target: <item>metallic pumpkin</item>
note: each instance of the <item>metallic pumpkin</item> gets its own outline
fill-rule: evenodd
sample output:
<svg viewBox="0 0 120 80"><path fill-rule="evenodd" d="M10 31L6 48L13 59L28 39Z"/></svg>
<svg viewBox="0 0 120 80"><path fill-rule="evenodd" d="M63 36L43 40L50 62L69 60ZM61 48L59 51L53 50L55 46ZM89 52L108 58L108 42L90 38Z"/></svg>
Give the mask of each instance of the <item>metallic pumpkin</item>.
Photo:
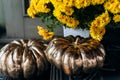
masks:
<svg viewBox="0 0 120 80"><path fill-rule="evenodd" d="M93 70L96 69L98 69L102 67L104 63L105 55L105 51L103 46L99 41L92 39L83 38L79 36L76 37L70 36L66 37L57 37L51 40L47 47L45 51L46 56L49 62L54 65L58 68L63 70L67 75L72 75L82 73L88 73Z"/></svg>
<svg viewBox="0 0 120 80"><path fill-rule="evenodd" d="M46 48L46 47L43 42L37 39L32 39L26 40L20 39L22 40L15 40L5 45L0 51L0 71L5 75L9 76L13 78L19 78L21 76L25 78L29 78L36 74L36 75L40 75L41 74L46 70L47 70L48 64L48 62L46 58L45 57L44 51Z"/></svg>

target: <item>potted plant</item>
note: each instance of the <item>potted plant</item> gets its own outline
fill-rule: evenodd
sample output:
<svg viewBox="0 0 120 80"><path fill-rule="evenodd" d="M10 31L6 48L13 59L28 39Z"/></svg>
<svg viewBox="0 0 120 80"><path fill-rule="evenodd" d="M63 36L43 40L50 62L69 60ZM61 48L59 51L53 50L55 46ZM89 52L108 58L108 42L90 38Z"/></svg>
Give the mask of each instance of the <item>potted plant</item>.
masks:
<svg viewBox="0 0 120 80"><path fill-rule="evenodd" d="M51 24L46 25L45 28L38 26L38 31L39 35L43 36L44 39L48 39L52 37L53 37L54 33L54 29L62 26L63 25L69 28L76 29L80 28L85 29L91 30L90 31L90 37L92 37L94 39L101 41L106 31L107 24L108 25L112 23L110 22L115 22L113 23L118 24L120 21L120 1L118 0L31 0L30 5L27 11L28 15L33 18L37 17L41 17L43 22L48 22Z"/></svg>

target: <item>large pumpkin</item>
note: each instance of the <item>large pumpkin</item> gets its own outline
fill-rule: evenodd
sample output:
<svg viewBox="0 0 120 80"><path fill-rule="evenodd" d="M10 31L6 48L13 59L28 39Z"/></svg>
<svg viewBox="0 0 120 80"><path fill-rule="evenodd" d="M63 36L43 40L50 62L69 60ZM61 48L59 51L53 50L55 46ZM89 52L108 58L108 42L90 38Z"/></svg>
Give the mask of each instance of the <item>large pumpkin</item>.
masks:
<svg viewBox="0 0 120 80"><path fill-rule="evenodd" d="M58 68L63 70L67 75L71 75L81 73L87 73L92 71L93 70L101 68L103 66L105 55L105 51L102 45L101 43L100 45L100 42L93 39L86 39L79 36L75 37L71 36L67 37L59 37L55 38L52 40L51 41L48 45L45 53L47 58L49 62L56 66Z"/></svg>
<svg viewBox="0 0 120 80"><path fill-rule="evenodd" d="M20 39L22 40L18 40L12 41L12 42L5 45L0 51L0 71L5 75L9 76L13 78L17 78L21 77L21 76L25 78L29 78L35 75L37 75L41 74L47 69L48 65L48 63L45 57L44 51L46 48L46 47L43 42L37 39L32 39L26 40Z"/></svg>

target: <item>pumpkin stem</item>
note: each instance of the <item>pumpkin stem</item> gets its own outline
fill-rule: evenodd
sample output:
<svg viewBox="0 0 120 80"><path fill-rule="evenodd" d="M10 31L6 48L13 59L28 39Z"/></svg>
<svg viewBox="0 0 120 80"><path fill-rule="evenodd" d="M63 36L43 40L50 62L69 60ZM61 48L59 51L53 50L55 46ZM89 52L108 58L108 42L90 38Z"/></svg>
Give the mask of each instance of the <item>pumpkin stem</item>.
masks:
<svg viewBox="0 0 120 80"><path fill-rule="evenodd" d="M79 41L79 37L77 37L75 43L77 45Z"/></svg>

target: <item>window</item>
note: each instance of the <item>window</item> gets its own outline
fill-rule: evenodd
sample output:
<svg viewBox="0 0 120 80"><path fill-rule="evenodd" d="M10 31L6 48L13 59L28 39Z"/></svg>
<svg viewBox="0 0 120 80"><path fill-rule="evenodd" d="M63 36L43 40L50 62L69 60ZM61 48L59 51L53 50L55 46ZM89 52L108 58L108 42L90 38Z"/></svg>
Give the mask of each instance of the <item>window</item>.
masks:
<svg viewBox="0 0 120 80"><path fill-rule="evenodd" d="M23 12L24 16L27 16L27 8L29 7L30 1L31 0L23 0Z"/></svg>

